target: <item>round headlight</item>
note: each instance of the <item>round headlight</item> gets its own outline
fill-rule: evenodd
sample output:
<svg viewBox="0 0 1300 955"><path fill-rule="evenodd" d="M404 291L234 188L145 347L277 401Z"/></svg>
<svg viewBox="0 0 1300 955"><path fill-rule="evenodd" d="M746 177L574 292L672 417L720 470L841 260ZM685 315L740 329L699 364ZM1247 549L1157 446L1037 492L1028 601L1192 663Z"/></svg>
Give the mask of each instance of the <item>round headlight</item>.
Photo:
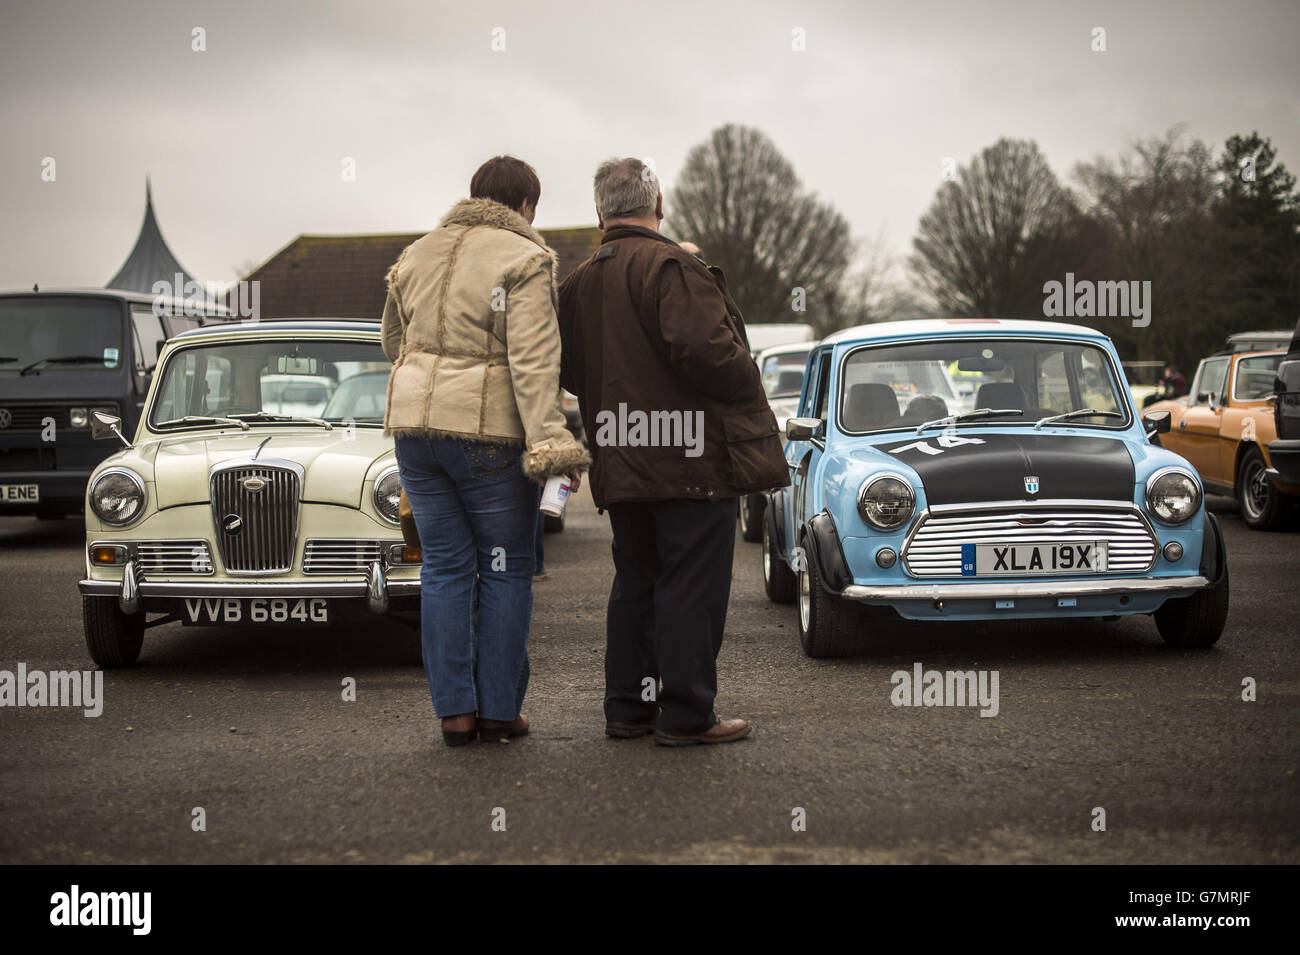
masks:
<svg viewBox="0 0 1300 955"><path fill-rule="evenodd" d="M381 474L375 482L373 496L375 507L382 518L395 525L399 524L399 503L402 490L398 468L391 468Z"/></svg>
<svg viewBox="0 0 1300 955"><path fill-rule="evenodd" d="M866 522L882 530L894 530L905 524L913 513L915 498L911 485L900 476L886 474L873 477L864 482L859 494L858 503L859 513Z"/></svg>
<svg viewBox="0 0 1300 955"><path fill-rule="evenodd" d="M1175 469L1170 469L1157 473L1147 484L1147 503L1152 513L1161 521L1172 524L1178 524L1187 521L1198 511L1201 500L1201 492L1198 482L1187 472Z"/></svg>
<svg viewBox="0 0 1300 955"><path fill-rule="evenodd" d="M88 491L88 500L94 514L107 524L119 526L131 523L143 513L145 501L144 483L136 473L123 467L104 470L95 480Z"/></svg>

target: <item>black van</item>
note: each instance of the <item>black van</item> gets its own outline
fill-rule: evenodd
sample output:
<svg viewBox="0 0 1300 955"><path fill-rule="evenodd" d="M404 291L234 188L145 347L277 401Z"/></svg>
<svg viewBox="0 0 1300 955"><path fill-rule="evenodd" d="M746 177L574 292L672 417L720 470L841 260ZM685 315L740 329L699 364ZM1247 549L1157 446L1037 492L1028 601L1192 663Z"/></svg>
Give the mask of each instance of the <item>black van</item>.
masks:
<svg viewBox="0 0 1300 955"><path fill-rule="evenodd" d="M133 436L162 342L178 332L203 324L201 316L180 314L184 301L165 300L173 310L172 316L155 315L157 296L129 291L102 289L16 292L0 292L0 515L29 514L48 519L83 513L86 484L92 469L119 446L92 440L89 415L98 409L122 418L122 434Z"/></svg>
<svg viewBox="0 0 1300 955"><path fill-rule="evenodd" d="M1277 368L1274 388L1276 395L1274 409L1276 429L1276 439L1268 447L1272 468L1283 483L1300 485L1300 321L1290 341L1288 351Z"/></svg>

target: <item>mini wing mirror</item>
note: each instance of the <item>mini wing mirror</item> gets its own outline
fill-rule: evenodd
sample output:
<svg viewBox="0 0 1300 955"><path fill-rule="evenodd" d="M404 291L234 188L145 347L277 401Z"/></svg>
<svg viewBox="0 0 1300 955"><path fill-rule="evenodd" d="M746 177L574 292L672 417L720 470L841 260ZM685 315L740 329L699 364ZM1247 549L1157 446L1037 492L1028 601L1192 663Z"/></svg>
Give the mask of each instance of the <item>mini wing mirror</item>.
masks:
<svg viewBox="0 0 1300 955"><path fill-rule="evenodd" d="M131 444L122 434L120 429L121 423L120 417L108 414L104 412L96 411L91 414L91 426L92 438L97 440L117 437L126 447L130 448Z"/></svg>
<svg viewBox="0 0 1300 955"><path fill-rule="evenodd" d="M786 423L786 437L793 441L806 441L818 436L823 426L822 420L815 418L789 418Z"/></svg>
<svg viewBox="0 0 1300 955"><path fill-rule="evenodd" d="M1143 422L1148 434L1159 434L1168 433L1171 429L1171 414L1167 411L1156 411L1144 415Z"/></svg>

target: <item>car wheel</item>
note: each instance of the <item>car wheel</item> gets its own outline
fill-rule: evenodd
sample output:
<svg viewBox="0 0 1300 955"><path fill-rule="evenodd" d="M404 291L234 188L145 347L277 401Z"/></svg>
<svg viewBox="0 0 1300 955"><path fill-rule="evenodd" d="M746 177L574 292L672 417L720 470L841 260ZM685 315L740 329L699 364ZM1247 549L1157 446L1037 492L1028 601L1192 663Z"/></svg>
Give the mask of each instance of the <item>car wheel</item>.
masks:
<svg viewBox="0 0 1300 955"><path fill-rule="evenodd" d="M83 625L85 641L91 657L100 668L107 669L129 665L137 660L142 648L145 619L144 612L128 615L121 611L116 597L84 596L83 601Z"/></svg>
<svg viewBox="0 0 1300 955"><path fill-rule="evenodd" d="M1270 530L1277 528L1283 521L1285 514L1282 497L1273 486L1267 475L1264 460L1258 448L1250 448L1243 457L1236 475L1236 495L1241 515L1245 523L1253 529Z"/></svg>
<svg viewBox="0 0 1300 955"><path fill-rule="evenodd" d="M1211 646L1219 639L1225 625L1229 607L1229 574L1225 565L1222 578L1217 585L1204 589L1186 597L1168 600L1154 614L1159 634L1169 646L1184 648L1205 648Z"/></svg>
<svg viewBox="0 0 1300 955"><path fill-rule="evenodd" d="M763 532L763 520L766 500L763 494L748 494L741 497L738 502L740 528L742 539L748 542L757 542L761 540Z"/></svg>
<svg viewBox="0 0 1300 955"><path fill-rule="evenodd" d="M564 531L565 521L563 514L557 517L549 514L543 514L543 529L545 534L558 533Z"/></svg>
<svg viewBox="0 0 1300 955"><path fill-rule="evenodd" d="M789 604L794 602L796 593L796 577L784 560L773 552L773 533L768 520L762 522L762 561L764 585L769 601L780 604Z"/></svg>
<svg viewBox="0 0 1300 955"><path fill-rule="evenodd" d="M801 645L806 655L815 658L828 658L850 656L859 646L856 638L857 606L844 599L827 593L814 561L806 557L801 562L797 584L798 626Z"/></svg>

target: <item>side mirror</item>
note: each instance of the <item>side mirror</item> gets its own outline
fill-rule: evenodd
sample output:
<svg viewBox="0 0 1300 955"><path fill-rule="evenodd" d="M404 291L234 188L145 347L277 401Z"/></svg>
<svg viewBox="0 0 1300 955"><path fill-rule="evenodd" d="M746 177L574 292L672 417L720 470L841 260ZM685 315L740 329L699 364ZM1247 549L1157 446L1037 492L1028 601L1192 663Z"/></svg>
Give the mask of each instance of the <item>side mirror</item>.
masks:
<svg viewBox="0 0 1300 955"><path fill-rule="evenodd" d="M786 437L793 441L806 441L817 437L823 426L822 420L815 418L789 418L786 423Z"/></svg>
<svg viewBox="0 0 1300 955"><path fill-rule="evenodd" d="M127 447L131 447L130 443L122 434L120 429L121 423L120 417L97 411L91 413L91 431L93 439L98 440L116 437Z"/></svg>
<svg viewBox="0 0 1300 955"><path fill-rule="evenodd" d="M1148 434L1154 433L1161 434L1168 433L1171 429L1171 414L1167 411L1158 411L1149 413L1143 417L1143 423L1146 428Z"/></svg>

